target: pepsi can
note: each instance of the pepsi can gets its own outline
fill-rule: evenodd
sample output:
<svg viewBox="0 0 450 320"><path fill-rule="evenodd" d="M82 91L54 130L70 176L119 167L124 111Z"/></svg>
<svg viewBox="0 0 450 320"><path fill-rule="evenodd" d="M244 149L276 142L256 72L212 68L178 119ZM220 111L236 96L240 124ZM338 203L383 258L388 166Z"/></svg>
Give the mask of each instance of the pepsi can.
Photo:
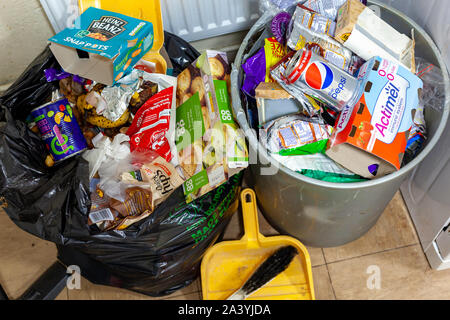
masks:
<svg viewBox="0 0 450 320"><path fill-rule="evenodd" d="M288 86L296 86L304 93L316 99L326 103L335 109L339 111L346 105L358 97L359 93L359 84L358 79L350 75L327 61L310 50L306 49L301 49L292 58L286 67L283 79Z"/></svg>
<svg viewBox="0 0 450 320"><path fill-rule="evenodd" d="M87 144L82 132L74 115L70 105L67 99L63 99L57 101L48 103L32 110L31 115L33 121L37 126L41 135L42 140L44 140L47 148L56 163L66 159L82 152L87 148Z"/></svg>

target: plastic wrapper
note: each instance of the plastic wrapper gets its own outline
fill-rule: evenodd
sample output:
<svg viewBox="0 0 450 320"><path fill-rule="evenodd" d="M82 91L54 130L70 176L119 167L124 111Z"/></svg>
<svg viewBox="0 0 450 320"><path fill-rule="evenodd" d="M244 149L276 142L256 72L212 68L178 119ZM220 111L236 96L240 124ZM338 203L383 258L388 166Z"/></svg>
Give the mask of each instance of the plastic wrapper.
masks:
<svg viewBox="0 0 450 320"><path fill-rule="evenodd" d="M416 68L417 72L416 74L423 82L423 88L421 96L421 103L425 109L432 108L440 111L444 108L445 104L445 84L442 72L438 67L422 58L416 56Z"/></svg>
<svg viewBox="0 0 450 320"><path fill-rule="evenodd" d="M315 170L302 170L298 172L308 177L323 181L331 182L336 183L348 183L363 182L368 180L355 174L345 174L333 173Z"/></svg>
<svg viewBox="0 0 450 320"><path fill-rule="evenodd" d="M330 33L325 31L330 29L326 27L319 27L324 25L324 23L315 22L314 17L315 14L308 11L300 7L297 7L291 23L291 29L288 38L287 45L293 50L297 51L304 48L312 51L321 56L326 60L341 69L351 74L355 74L355 62L357 62L356 58L353 58L352 52L334 39Z"/></svg>
<svg viewBox="0 0 450 320"><path fill-rule="evenodd" d="M255 97L255 90L260 83L265 81L266 75L266 63L265 48L263 47L253 56L248 58L242 67L246 75L242 87L242 91L252 97Z"/></svg>
<svg viewBox="0 0 450 320"><path fill-rule="evenodd" d="M302 33L308 42L313 36L322 37L334 37L336 29L336 22L302 5L296 7L292 20L290 28L291 32L295 32L295 34Z"/></svg>
<svg viewBox="0 0 450 320"><path fill-rule="evenodd" d="M92 140L93 146L94 148L85 152L82 156L85 160L89 162L89 179L92 179L96 174L102 165L106 166L108 167L113 161L120 160L124 159L129 156L130 152L129 137L124 134L117 134L112 141L109 137L106 136L99 132Z"/></svg>
<svg viewBox="0 0 450 320"><path fill-rule="evenodd" d="M30 130L24 121L32 109L49 101L58 83L48 83L43 72L49 67L60 68L47 47L33 62L0 99L2 105L0 109L0 187L1 203L6 213L18 227L40 238L57 244L59 260L66 265L78 265L84 277L92 283L119 287L154 296L167 295L188 285L198 277L201 259L204 253L218 238L227 225L237 207L242 175L236 175L216 189L189 204L185 204L185 198L182 188L178 188L145 219L135 223L125 230L101 232L88 226L88 218L91 206L89 172L89 163L80 156L71 158L50 168L45 165L46 150L39 136ZM187 55L178 57L189 60Z"/></svg>
<svg viewBox="0 0 450 320"><path fill-rule="evenodd" d="M300 115L290 115L279 118L264 125L260 138L265 146L270 152L285 156L296 155L302 155L320 153L324 153L330 136L332 128L318 118L310 118Z"/></svg>
<svg viewBox="0 0 450 320"><path fill-rule="evenodd" d="M243 69L246 74L242 88L244 92L252 97L255 97L255 90L261 82L269 82L274 81L271 76L270 69L280 61L286 54L286 48L273 37L264 40L264 47L259 50L256 54L248 58L242 66Z"/></svg>
<svg viewBox="0 0 450 320"><path fill-rule="evenodd" d="M299 172L303 172L304 170L317 171L321 171L327 173L348 176L354 176L354 173L348 170L341 166L325 155L321 153L315 153L317 154L305 155L300 155L284 156L276 154L271 154L272 158L273 158L288 168L293 171Z"/></svg>
<svg viewBox="0 0 450 320"><path fill-rule="evenodd" d="M123 230L135 223L147 217L153 212L154 208L152 204L152 195L149 190L136 187L130 187L125 190L126 196L125 200L122 202L105 195L102 190L98 186L99 179L92 179L90 189L92 202L88 222L89 226L96 225L101 231L116 230Z"/></svg>
<svg viewBox="0 0 450 320"><path fill-rule="evenodd" d="M154 152L149 151L144 153L138 152L133 152L117 163L109 162L107 167L98 169L100 178L93 187L91 182L91 197L92 203L89 218L91 224L97 224L101 230L122 230L150 215L156 207L169 197L183 182L174 166Z"/></svg>
<svg viewBox="0 0 450 320"><path fill-rule="evenodd" d="M320 14L325 16L330 19L335 21L337 18L338 10L344 5L347 0L307 0L304 5L309 8L316 12L320 13ZM367 5L367 0L360 0L361 4Z"/></svg>
<svg viewBox="0 0 450 320"><path fill-rule="evenodd" d="M152 205L156 206L160 204L175 190L180 186L181 186L184 181L178 173L175 167L157 154L152 152L148 152L144 153L138 153L138 159L132 152L132 156L133 165L137 166L137 169L129 172L122 173L120 179L122 183L144 188L149 184L152 197Z"/></svg>
<svg viewBox="0 0 450 320"><path fill-rule="evenodd" d="M281 11L283 12L278 13L273 19L271 23L271 30L276 40L283 45L285 45L287 40L287 36L288 30L292 16L287 12Z"/></svg>
<svg viewBox="0 0 450 320"><path fill-rule="evenodd" d="M65 79L69 77L72 77L74 81L80 84L84 84L85 79L77 75L73 75L62 70L58 70L54 68L51 68L44 70L45 75L48 82Z"/></svg>
<svg viewBox="0 0 450 320"><path fill-rule="evenodd" d="M287 53L286 48L273 37L265 39L264 51L265 49L265 62L266 66L265 71L265 82L274 82L270 74L270 69L280 61Z"/></svg>
<svg viewBox="0 0 450 320"><path fill-rule="evenodd" d="M260 13L263 13L267 11L280 10L286 9L296 4L301 4L308 0L259 0L259 9Z"/></svg>
<svg viewBox="0 0 450 320"><path fill-rule="evenodd" d="M424 114L424 108L420 106L415 110L414 120L413 118L414 122L410 132L405 152L402 165L405 165L412 161L419 153L423 148L425 142L427 138L427 128L425 119Z"/></svg>
<svg viewBox="0 0 450 320"><path fill-rule="evenodd" d="M138 108L132 123L126 132L130 137L131 150L138 150L142 151L149 150L153 150L170 162L177 166L178 161L176 155L170 150L175 150L176 104L176 95L177 79L171 76L156 74L149 74L144 72L142 80L151 84L156 84L158 93L153 94L153 90L150 88L152 92L150 98L148 94L143 95L145 90L140 93L138 99L145 102L142 106Z"/></svg>
<svg viewBox="0 0 450 320"><path fill-rule="evenodd" d="M164 46L167 52L171 62L173 66L173 76L177 76L185 69L195 60L200 56L199 52L187 42L179 37L171 33L164 31Z"/></svg>

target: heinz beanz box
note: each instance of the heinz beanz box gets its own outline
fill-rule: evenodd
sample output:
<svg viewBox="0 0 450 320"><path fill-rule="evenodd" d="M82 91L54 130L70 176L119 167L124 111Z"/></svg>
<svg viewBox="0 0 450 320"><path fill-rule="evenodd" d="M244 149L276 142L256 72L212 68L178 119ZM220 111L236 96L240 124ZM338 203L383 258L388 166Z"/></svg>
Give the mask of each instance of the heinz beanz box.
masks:
<svg viewBox="0 0 450 320"><path fill-rule="evenodd" d="M50 48L62 68L66 71L106 85L112 85L125 75L131 72L134 65L152 48L154 40L154 31L152 23L110 11L90 7L76 20L74 28L67 28L49 39L51 43Z"/></svg>

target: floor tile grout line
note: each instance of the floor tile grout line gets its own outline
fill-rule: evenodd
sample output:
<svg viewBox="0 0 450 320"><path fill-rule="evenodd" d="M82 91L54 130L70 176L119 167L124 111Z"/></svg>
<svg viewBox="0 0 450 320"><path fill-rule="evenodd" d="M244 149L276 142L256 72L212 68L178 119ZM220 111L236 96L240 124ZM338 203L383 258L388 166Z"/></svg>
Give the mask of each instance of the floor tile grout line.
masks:
<svg viewBox="0 0 450 320"><path fill-rule="evenodd" d="M330 274L328 267L328 264L325 264L328 276L331 286L333 294L335 300L337 300L336 294L335 291L332 280Z"/></svg>
<svg viewBox="0 0 450 320"><path fill-rule="evenodd" d="M322 247L321 249L325 264L327 264L327 261L324 250Z"/></svg>
<svg viewBox="0 0 450 320"><path fill-rule="evenodd" d="M355 259L372 255L376 254L383 253L400 249L402 249L410 247L416 246L420 243L414 243L412 244L411 244L394 248L387 249L379 251L361 255L345 259L338 260L326 263L327 265L337 263L351 260Z"/></svg>

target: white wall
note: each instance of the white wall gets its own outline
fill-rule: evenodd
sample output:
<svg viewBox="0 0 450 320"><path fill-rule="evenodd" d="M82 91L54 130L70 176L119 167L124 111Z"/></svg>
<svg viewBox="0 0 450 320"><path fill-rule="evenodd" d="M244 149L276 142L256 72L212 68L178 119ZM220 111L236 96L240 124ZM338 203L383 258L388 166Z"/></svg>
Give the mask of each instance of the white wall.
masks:
<svg viewBox="0 0 450 320"><path fill-rule="evenodd" d="M14 80L21 74L26 67L46 45L48 38L53 34L53 30L38 0L0 0L0 87L5 84Z"/></svg>

